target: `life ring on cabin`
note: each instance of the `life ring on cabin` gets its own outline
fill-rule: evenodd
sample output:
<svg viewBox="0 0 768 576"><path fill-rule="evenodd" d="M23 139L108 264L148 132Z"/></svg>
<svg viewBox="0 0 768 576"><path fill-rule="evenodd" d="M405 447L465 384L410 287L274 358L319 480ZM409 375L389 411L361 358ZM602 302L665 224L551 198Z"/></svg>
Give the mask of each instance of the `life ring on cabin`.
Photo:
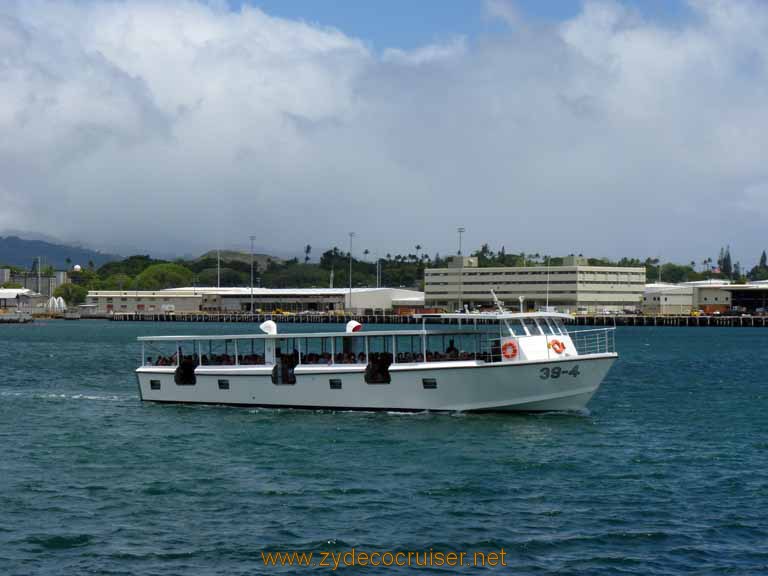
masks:
<svg viewBox="0 0 768 576"><path fill-rule="evenodd" d="M552 350L558 354L560 354L564 351L566 347L565 344L558 340L553 340L549 345L552 349Z"/></svg>
<svg viewBox="0 0 768 576"><path fill-rule="evenodd" d="M508 341L503 344L501 349L503 357L508 360L514 359L518 353L518 348L517 344L513 341Z"/></svg>

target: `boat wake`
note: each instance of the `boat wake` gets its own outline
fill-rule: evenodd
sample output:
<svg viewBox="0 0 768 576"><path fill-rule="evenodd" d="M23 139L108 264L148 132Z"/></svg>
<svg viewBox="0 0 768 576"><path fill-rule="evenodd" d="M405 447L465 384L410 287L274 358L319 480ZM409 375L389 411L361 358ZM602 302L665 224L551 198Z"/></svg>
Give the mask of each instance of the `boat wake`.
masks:
<svg viewBox="0 0 768 576"><path fill-rule="evenodd" d="M26 398L50 400L78 400L101 401L132 401L136 398L131 395L104 395L85 393L77 393L73 392L67 393L56 393L26 390L24 391L0 391L0 397L9 397Z"/></svg>

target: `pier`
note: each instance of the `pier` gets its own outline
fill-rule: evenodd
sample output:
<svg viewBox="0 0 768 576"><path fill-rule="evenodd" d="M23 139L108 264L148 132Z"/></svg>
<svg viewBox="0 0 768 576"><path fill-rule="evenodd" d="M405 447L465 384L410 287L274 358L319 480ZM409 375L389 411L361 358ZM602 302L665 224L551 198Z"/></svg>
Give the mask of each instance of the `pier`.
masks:
<svg viewBox="0 0 768 576"><path fill-rule="evenodd" d="M422 323L420 319L411 315L366 315L344 314L300 314L294 315L231 313L204 313L196 312L154 313L120 312L106 317L113 321L148 322L190 322L259 323L269 320L281 323L320 324L345 323L352 320L365 324L413 325ZM705 316L675 315L576 315L568 323L578 326L649 326L672 327L757 327L768 328L768 316L721 316L717 315ZM442 323L453 324L459 321L444 319Z"/></svg>

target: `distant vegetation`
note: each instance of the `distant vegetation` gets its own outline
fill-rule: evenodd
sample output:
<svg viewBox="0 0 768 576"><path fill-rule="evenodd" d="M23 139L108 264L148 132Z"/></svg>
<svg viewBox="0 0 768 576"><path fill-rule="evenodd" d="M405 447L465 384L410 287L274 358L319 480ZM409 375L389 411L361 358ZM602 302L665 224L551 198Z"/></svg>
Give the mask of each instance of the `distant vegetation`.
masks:
<svg viewBox="0 0 768 576"><path fill-rule="evenodd" d="M74 283L87 289L118 290L156 290L185 286L217 286L216 254L214 250L197 259L168 261L154 259L146 255L138 255L105 264L97 269L87 268L78 273L70 273ZM306 247L302 256L287 260L274 259L264 254L254 266L254 285L275 288L329 287L332 274L334 287L346 287L349 283L349 253L335 247L322 253L317 263L311 263L311 246ZM604 258L588 258L589 265L646 267L648 282L659 280L659 267L662 281L669 282L693 281L714 278L727 278L737 282L768 278L768 265L764 251L758 265L744 275L739 262L731 264L730 248L724 247L717 261L709 259L686 264L662 263L653 257L645 259L623 258L617 261ZM406 255L387 254L380 260L381 286L423 288L424 267L446 267L447 261L438 254L432 257L422 251L422 247L417 244L415 251ZM486 244L470 255L477 257L481 267L498 266L561 266L565 257L539 254L507 253L503 247L496 253ZM250 286L250 255L246 253L221 252L221 286ZM362 258L352 258L354 287L376 287L376 260L364 249Z"/></svg>
<svg viewBox="0 0 768 576"><path fill-rule="evenodd" d="M120 260L106 262L99 266L91 259L79 272L69 271L73 286L60 288L59 294L69 302L83 302L88 290L156 290L186 286L217 286L217 260L215 250L195 259L159 260L146 255L136 255ZM316 263L312 263L312 247L308 244L301 255L286 261L261 254L254 257L254 285L272 288L286 288L329 287L332 276L334 287L349 286L349 254L335 247L322 253ZM648 281L681 282L725 277L737 282L768 279L768 264L765 250L761 254L758 264L748 271L732 260L729 247L723 247L716 261L710 258L685 264L663 263L656 258L611 260L606 258L588 258L589 265L645 267ZM418 243L413 252L403 255L386 254L380 260L381 286L423 288L424 267L445 267L448 261L438 254L430 257ZM481 267L498 266L557 266L563 264L564 257L533 253L507 253L503 246L497 252L485 244L473 253ZM224 286L250 286L250 255L246 252L221 251L220 284ZM352 258L354 287L376 287L376 260L368 250L362 250L362 258ZM70 269L78 261L67 256L66 268Z"/></svg>

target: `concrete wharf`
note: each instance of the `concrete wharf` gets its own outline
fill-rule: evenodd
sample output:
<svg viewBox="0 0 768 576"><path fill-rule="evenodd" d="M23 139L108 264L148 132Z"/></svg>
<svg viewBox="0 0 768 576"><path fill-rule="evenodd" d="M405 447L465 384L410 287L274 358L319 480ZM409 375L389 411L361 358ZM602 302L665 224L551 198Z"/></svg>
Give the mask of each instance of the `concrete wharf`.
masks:
<svg viewBox="0 0 768 576"><path fill-rule="evenodd" d="M310 314L282 315L239 313L147 313L129 312L113 314L107 317L113 321L170 322L195 322L260 323L266 320L273 320L280 323L315 324L345 323L351 320L355 320L363 324L417 325L421 323L421 319L408 315L380 315ZM654 326L677 327L759 327L768 328L768 316L698 316L676 315L653 316L641 315L577 315L568 323L580 326ZM457 324L457 319L442 319L441 324Z"/></svg>

